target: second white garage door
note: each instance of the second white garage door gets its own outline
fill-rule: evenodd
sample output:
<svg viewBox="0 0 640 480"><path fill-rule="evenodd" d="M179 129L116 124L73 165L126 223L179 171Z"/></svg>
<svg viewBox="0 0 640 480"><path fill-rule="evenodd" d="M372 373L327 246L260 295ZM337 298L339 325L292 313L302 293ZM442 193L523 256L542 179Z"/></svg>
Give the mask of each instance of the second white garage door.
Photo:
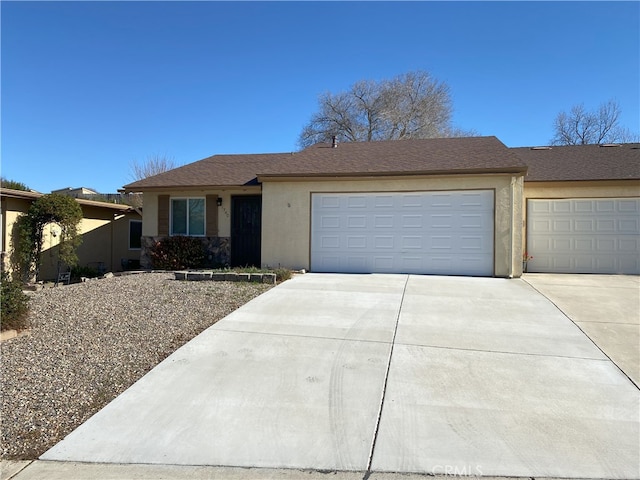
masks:
<svg viewBox="0 0 640 480"><path fill-rule="evenodd" d="M312 193L311 270L318 272L372 273L409 273L492 276L494 269L493 251L494 225L494 192L489 190L465 191L366 193Z"/></svg>
<svg viewBox="0 0 640 480"><path fill-rule="evenodd" d="M534 257L528 264L528 272L561 273L640 274L640 198L583 198L578 199L528 200L527 215L527 242L528 254Z"/></svg>

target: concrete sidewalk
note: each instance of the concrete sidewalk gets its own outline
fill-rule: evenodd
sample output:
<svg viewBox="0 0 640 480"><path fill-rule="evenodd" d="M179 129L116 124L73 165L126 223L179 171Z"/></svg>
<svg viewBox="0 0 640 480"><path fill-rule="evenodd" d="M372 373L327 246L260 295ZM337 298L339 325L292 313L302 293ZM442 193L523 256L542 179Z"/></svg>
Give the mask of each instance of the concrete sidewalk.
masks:
<svg viewBox="0 0 640 480"><path fill-rule="evenodd" d="M169 480L328 480L362 480L366 472L351 471L349 472L339 471L225 467L203 466L153 465L129 464L107 464L45 461L40 460L32 462L6 462L25 469L13 472L14 474L20 471L19 476L9 476L13 473L8 470L0 471L1 480ZM443 465L435 474L417 474L390 472L371 472L367 480L449 480L453 478L480 478L476 476L464 476L462 472L457 473L452 469L447 471ZM537 480L532 477L489 477L483 476L481 480ZM564 479L548 477L544 480L589 480L577 478Z"/></svg>
<svg viewBox="0 0 640 480"><path fill-rule="evenodd" d="M69 462L108 463L150 468L258 467L293 472L321 471L342 472L338 478L385 478L393 472L429 475L457 472L472 476L606 478L640 478L639 390L580 329L550 302L523 280L393 275L344 275L306 274L285 283L256 298L185 345L47 453L16 476L17 480L56 478L51 469L69 468ZM39 469L50 473L34 477Z"/></svg>

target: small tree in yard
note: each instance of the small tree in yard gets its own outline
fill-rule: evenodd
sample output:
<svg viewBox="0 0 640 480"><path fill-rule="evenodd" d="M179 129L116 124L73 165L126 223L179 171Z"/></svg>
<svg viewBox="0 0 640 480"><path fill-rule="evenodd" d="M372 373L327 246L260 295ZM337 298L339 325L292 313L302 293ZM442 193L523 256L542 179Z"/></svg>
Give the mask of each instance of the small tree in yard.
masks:
<svg viewBox="0 0 640 480"><path fill-rule="evenodd" d="M34 201L26 215L20 217L16 225L17 230L13 240L17 243L14 249L14 269L18 271L24 280L36 277L39 271L41 260L40 256L43 244L44 229L47 224L56 223L60 228L59 261L70 267L75 266L78 260L76 250L82 240L78 227L83 215L81 207L73 197L57 194L49 194L41 197Z"/></svg>

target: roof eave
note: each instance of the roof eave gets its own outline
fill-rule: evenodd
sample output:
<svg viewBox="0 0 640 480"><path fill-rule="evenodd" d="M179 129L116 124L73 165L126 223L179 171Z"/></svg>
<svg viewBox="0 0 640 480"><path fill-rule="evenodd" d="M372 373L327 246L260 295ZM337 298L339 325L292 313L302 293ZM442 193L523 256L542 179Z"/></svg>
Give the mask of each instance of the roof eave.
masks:
<svg viewBox="0 0 640 480"><path fill-rule="evenodd" d="M526 175L527 170L527 166L516 166L518 167L494 168L472 169L413 171L375 172L342 172L302 173L282 173L258 174L257 178L260 183L271 180L283 179L290 180L298 178L327 178L380 177L395 177L459 175L496 175L494 174Z"/></svg>
<svg viewBox="0 0 640 480"><path fill-rule="evenodd" d="M640 177L627 177L605 178L602 177L598 178L549 178L543 179L539 178L529 179L525 177L525 183L548 183L571 182L640 182Z"/></svg>
<svg viewBox="0 0 640 480"><path fill-rule="evenodd" d="M133 207L129 205L98 201L71 197L80 205L111 209L123 212L134 211ZM46 194L37 192L23 191L4 188L0 188L0 196L25 200L35 200L48 194Z"/></svg>
<svg viewBox="0 0 640 480"><path fill-rule="evenodd" d="M120 190L124 193L133 193L156 192L171 190L191 191L204 190L217 190L241 188L254 187L259 187L258 182L254 180L243 184L212 184L184 185L171 185L151 186L132 188L125 186Z"/></svg>

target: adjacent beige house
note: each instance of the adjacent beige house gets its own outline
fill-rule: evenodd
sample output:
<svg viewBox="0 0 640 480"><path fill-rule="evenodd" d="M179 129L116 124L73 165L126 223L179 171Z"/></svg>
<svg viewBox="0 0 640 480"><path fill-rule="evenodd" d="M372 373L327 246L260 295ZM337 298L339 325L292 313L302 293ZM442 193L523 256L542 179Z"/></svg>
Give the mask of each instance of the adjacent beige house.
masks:
<svg viewBox="0 0 640 480"><path fill-rule="evenodd" d="M142 227L142 218L139 212L129 206L88 200L77 199L84 215L80 225L83 241L78 249L79 265L93 268L103 272L110 271L120 271L129 265L138 265L140 256L140 242ZM0 188L1 221L2 257L3 267L10 269L14 238L13 233L13 226L18 217L26 213L34 200L43 195L39 193ZM43 251L39 280L56 279L58 270L57 246L59 242L59 229L54 223L45 227Z"/></svg>
<svg viewBox="0 0 640 480"><path fill-rule="evenodd" d="M556 273L611 273L640 274L640 144L615 144L548 147L516 148L512 149L529 167L524 186L525 208L524 212L525 250L533 259L528 262L528 271Z"/></svg>
<svg viewBox="0 0 640 480"><path fill-rule="evenodd" d="M276 154L218 155L124 186L127 192L143 192L145 200L141 264L150 267L145 251L155 241L170 234L200 237L209 250L209 265L284 267L321 272L388 272L515 277L521 275L525 258L529 271L623 273L640 274L639 220L640 210L640 153L638 145L508 148L495 137L477 137L313 145L301 152Z"/></svg>

